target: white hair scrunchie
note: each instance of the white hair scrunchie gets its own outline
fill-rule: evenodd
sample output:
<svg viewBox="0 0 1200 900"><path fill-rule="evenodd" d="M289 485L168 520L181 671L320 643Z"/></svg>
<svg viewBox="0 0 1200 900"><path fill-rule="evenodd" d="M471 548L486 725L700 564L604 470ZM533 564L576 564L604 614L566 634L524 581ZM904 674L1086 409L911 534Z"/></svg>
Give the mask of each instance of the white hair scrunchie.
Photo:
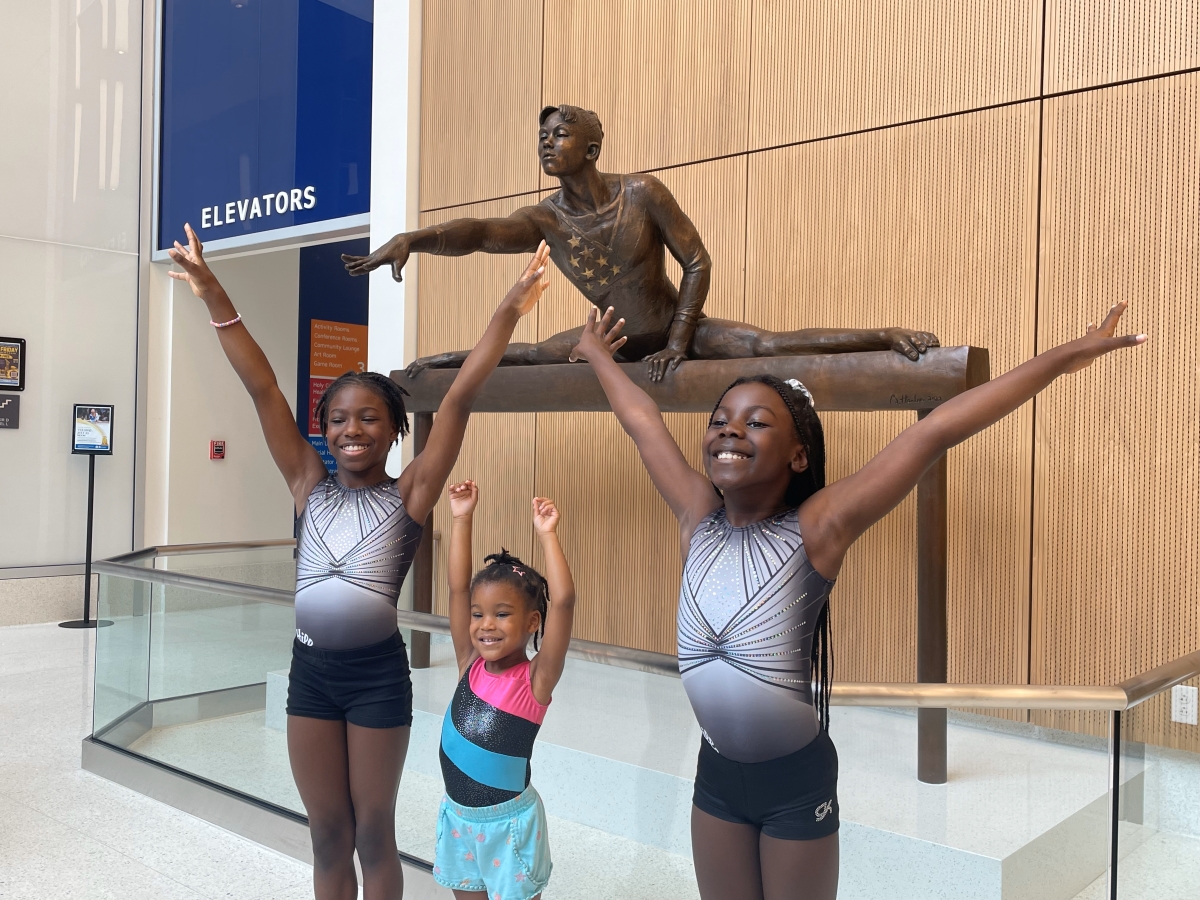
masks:
<svg viewBox="0 0 1200 900"><path fill-rule="evenodd" d="M794 379L788 379L785 383L795 391L802 393L810 405L815 409L815 404L812 395L804 384L798 380Z"/></svg>

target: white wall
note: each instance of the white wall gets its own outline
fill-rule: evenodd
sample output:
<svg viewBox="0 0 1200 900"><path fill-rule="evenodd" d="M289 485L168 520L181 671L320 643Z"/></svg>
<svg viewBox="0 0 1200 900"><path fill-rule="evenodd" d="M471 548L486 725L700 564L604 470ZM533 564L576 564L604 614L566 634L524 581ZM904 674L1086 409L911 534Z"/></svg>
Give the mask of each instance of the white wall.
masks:
<svg viewBox="0 0 1200 900"><path fill-rule="evenodd" d="M421 0L397 0L375 4L373 29L371 223L371 249L375 249L400 232L418 227ZM370 275L368 369L385 374L402 367L416 357L416 287L418 275L418 257L414 255L404 271L404 282L395 283L389 266L381 268ZM411 448L408 440L393 451L388 470L396 475L400 468L400 455Z"/></svg>
<svg viewBox="0 0 1200 900"><path fill-rule="evenodd" d="M146 543L151 544L232 541L291 537L293 528L293 503L285 484L269 454L251 400L223 354L205 308L184 283L166 279L166 265L152 266L148 403ZM287 250L210 262L212 267L273 367L288 403L295 410L299 273L299 250ZM209 441L226 440L226 459L209 460Z"/></svg>
<svg viewBox="0 0 1200 900"><path fill-rule="evenodd" d="M132 531L137 315L137 266L140 97L140 4L124 0L73 3L40 0L5 3L0 49L0 124L0 335L26 338L29 362L18 430L0 430L0 494L6 512L0 525L0 578L5 567L82 563L84 553L87 459L69 454L71 405L76 402L115 403L114 456L97 460L95 552L99 558L131 549Z"/></svg>

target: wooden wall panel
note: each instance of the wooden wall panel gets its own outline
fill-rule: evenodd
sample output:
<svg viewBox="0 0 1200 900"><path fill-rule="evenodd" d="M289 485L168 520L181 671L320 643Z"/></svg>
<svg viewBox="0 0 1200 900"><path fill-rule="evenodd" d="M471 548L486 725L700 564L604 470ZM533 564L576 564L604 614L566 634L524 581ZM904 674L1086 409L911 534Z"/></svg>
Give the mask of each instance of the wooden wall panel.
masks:
<svg viewBox="0 0 1200 900"><path fill-rule="evenodd" d="M761 148L1030 98L1038 93L1042 3L1037 0L985 0L969 3L947 3L936 0L759 0L754 5L750 113L750 147Z"/></svg>
<svg viewBox="0 0 1200 900"><path fill-rule="evenodd" d="M474 554L477 567L485 554L496 550L502 545L528 560L533 540L528 502L533 495L533 477L535 417L531 415L474 415L469 425L461 453L451 475L451 482L473 477L480 485L482 495L474 529ZM521 272L528 258L523 255L475 255L459 258L420 256L418 354L423 355L472 347L484 331L497 305ZM535 195L421 214L421 227L463 216L487 217L507 215L525 203L537 200ZM445 566L450 523L448 505L444 496L434 510L434 531L443 534L437 548L435 579L435 610L444 614L447 596ZM538 308L518 325L513 340L536 340Z"/></svg>
<svg viewBox="0 0 1200 900"><path fill-rule="evenodd" d="M1195 175L1200 169L1200 75L1192 74L1048 100L1046 114L1039 346L1046 348L1076 336L1120 299L1131 301L1124 328L1151 335L1146 346L1103 358L1087 371L1058 381L1038 400L1033 629L1033 682L1105 685L1200 648L1200 351L1196 348L1200 325L1200 216ZM1200 728L1170 723L1166 701L1134 713L1142 738L1200 750ZM1048 716L1049 723L1099 727L1094 718Z"/></svg>
<svg viewBox="0 0 1200 900"><path fill-rule="evenodd" d="M545 105L568 103L597 111L605 128L606 140L601 161L604 171L637 171L700 160L745 150L747 119L746 95L749 75L749 29L752 4L739 0L652 0L596 3L591 0L545 0L543 99ZM543 187L553 186L543 175Z"/></svg>
<svg viewBox="0 0 1200 900"><path fill-rule="evenodd" d="M422 17L420 176L420 208L425 210L536 190L540 171L536 156L537 114L541 91L541 0L506 0L502 4L485 0L424 0Z"/></svg>
<svg viewBox="0 0 1200 900"><path fill-rule="evenodd" d="M1054 92L1101 85L1200 66L1200 11L1193 0L1046 0L1045 91Z"/></svg>
<svg viewBox="0 0 1200 900"><path fill-rule="evenodd" d="M974 344L990 348L993 375L1003 372L1032 354L1036 229L1037 107L1033 103L756 154L749 161L747 319L767 328L904 325L935 330L945 344ZM1027 407L950 454L950 680L1020 683L1026 676L1031 414ZM915 673L915 514L911 499L877 526L853 549L834 595L834 624L838 634L838 677L845 679L911 680ZM857 467L913 418L898 414L825 415L832 476Z"/></svg>

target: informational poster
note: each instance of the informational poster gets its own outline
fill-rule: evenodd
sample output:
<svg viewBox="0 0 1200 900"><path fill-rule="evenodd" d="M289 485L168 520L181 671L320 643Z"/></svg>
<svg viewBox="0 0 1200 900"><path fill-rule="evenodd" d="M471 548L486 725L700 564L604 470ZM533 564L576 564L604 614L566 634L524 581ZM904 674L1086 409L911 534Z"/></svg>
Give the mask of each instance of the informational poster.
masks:
<svg viewBox="0 0 1200 900"><path fill-rule="evenodd" d="M112 455L112 444L113 406L98 404L74 404L72 452L78 454Z"/></svg>
<svg viewBox="0 0 1200 900"><path fill-rule="evenodd" d="M0 391L24 391L25 379L25 347L26 343L24 339L0 337Z"/></svg>
<svg viewBox="0 0 1200 900"><path fill-rule="evenodd" d="M367 342L368 326L312 318L310 328L309 396L309 436L320 436L321 432L316 406L327 387L338 377L346 372L365 372L367 361Z"/></svg>

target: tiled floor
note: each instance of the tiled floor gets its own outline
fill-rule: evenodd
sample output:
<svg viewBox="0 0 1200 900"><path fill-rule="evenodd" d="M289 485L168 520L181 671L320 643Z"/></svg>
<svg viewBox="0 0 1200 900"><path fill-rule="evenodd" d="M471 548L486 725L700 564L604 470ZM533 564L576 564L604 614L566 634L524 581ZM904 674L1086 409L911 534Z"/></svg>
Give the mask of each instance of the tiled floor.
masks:
<svg viewBox="0 0 1200 900"><path fill-rule="evenodd" d="M91 731L91 669L95 633L46 625L0 628L0 722L4 723L0 751L0 896L7 900L42 900L46 898L137 900L301 900L311 897L311 868L81 770L79 741Z"/></svg>

